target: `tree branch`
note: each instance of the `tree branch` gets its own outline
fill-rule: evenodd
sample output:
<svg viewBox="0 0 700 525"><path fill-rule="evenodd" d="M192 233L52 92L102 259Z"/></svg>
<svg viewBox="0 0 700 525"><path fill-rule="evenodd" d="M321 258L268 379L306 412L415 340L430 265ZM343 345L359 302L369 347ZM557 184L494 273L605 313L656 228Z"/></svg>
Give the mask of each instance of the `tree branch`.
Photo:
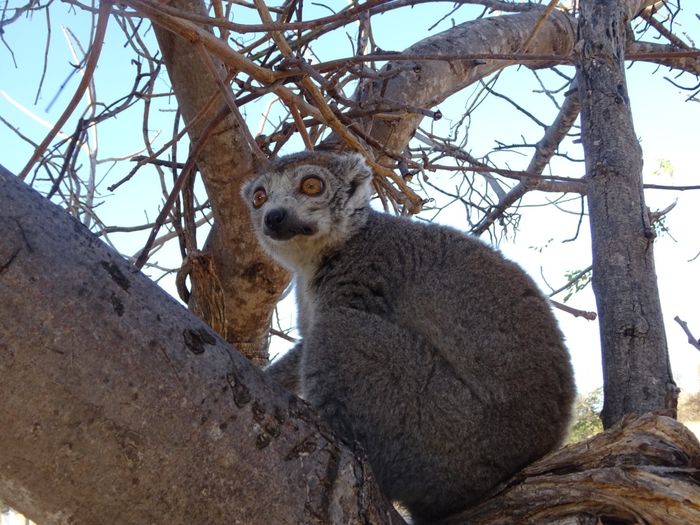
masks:
<svg viewBox="0 0 700 525"><path fill-rule="evenodd" d="M685 333L688 339L688 343L700 351L700 339L698 339L693 335L688 326L687 322L681 320L679 316L674 316L674 320L678 323Z"/></svg>
<svg viewBox="0 0 700 525"><path fill-rule="evenodd" d="M679 51L677 47L670 45L635 41L627 44L626 55L628 60L642 60L655 63L666 66L670 68L691 73L695 75L700 75L700 50L696 50Z"/></svg>
<svg viewBox="0 0 700 525"><path fill-rule="evenodd" d="M570 91L552 125L546 129L543 137L536 145L535 152L526 171L535 175L540 175L553 156L560 143L567 135L579 114L580 109L579 98L575 91ZM541 178L535 177L530 178L526 177L510 190L499 201L482 219L472 230L473 234L480 235L488 229L504 212L508 208L520 199L529 191L533 189L538 189L539 185L544 183ZM585 194L585 181L581 181L583 187L581 192Z"/></svg>
<svg viewBox="0 0 700 525"><path fill-rule="evenodd" d="M692 433L674 419L647 414L638 419L630 417L609 430L584 441L563 448L533 464L495 490L492 498L470 510L445 520L441 525L461 525L465 523L484 525L517 525L532 523L551 525L577 524L596 525L602 517L607 522L628 525L647 523L658 525L686 525L700 521L700 487L694 479L699 473L700 444Z"/></svg>
<svg viewBox="0 0 700 525"><path fill-rule="evenodd" d="M368 80L362 84L355 97L360 107L376 104L380 99L387 98L399 104L430 108L464 87L508 65L505 61L484 60L424 61L418 59L414 61L390 61L381 71L400 69L400 73L389 79ZM513 15L499 16L467 22L424 40L406 49L404 53L412 55L430 55L489 54L496 55L510 53L524 45L536 24L541 20L541 9ZM569 55L573 49L574 29L569 17L560 11L554 11L544 22L539 32L539 37L527 48L527 53L542 54ZM397 154L402 151L422 119L422 115L405 114L392 121L368 118L361 119L361 125L375 140Z"/></svg>
<svg viewBox="0 0 700 525"><path fill-rule="evenodd" d="M369 469L321 426L308 406L273 383L203 323L168 296L72 218L0 167L0 222L6 226L0 246L0 394L0 494L7 503L40 523L214 523L237 522L249 524L290 523L403 523L377 491Z"/></svg>
<svg viewBox="0 0 700 525"><path fill-rule="evenodd" d="M80 82L74 94L65 109L43 141L39 145L35 150L19 176L21 179L25 179L34 165L39 159L74 111L90 84L100 55L109 19L109 11L112 4L110 0L104 0L100 5L97 25L93 41Z"/></svg>

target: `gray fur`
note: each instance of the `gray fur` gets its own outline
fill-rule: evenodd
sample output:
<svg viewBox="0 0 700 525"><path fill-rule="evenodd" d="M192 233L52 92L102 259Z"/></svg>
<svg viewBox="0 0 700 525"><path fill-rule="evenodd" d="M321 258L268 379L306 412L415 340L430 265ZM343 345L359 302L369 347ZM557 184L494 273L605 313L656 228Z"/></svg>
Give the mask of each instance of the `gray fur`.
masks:
<svg viewBox="0 0 700 525"><path fill-rule="evenodd" d="M548 303L528 276L520 268L477 240L452 229L375 212L369 208L371 174L360 155L304 152L279 159L241 191L248 204L257 188L265 189L268 200L256 210L251 204L252 223L264 250L296 274L302 342L266 370L275 379L310 402L337 434L349 442L360 442L385 495L404 504L418 523L430 522L471 505L497 484L559 445L567 428L575 390L569 358ZM299 193L300 180L312 173L325 181L325 192L312 197ZM265 215L284 208L283 225L265 226Z"/></svg>

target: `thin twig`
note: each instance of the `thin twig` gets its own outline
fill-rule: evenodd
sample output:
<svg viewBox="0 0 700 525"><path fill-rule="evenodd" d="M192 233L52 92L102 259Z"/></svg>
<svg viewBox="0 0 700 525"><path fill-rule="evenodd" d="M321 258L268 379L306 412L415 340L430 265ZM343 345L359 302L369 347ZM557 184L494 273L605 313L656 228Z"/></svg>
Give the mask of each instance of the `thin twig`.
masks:
<svg viewBox="0 0 700 525"><path fill-rule="evenodd" d="M549 300L552 305L557 308L576 317L582 317L588 320L593 321L597 319L597 314L594 312L576 309L554 300L550 298Z"/></svg>
<svg viewBox="0 0 700 525"><path fill-rule="evenodd" d="M653 6L649 6L641 12L639 16L646 21L649 25L653 27L673 45L681 49L690 49L690 47L673 33L664 27L662 23L656 20L653 16L654 10Z"/></svg>
<svg viewBox="0 0 700 525"><path fill-rule="evenodd" d="M220 100L221 93L217 91L210 97L198 112L182 130L172 139L167 142L159 149L153 152L149 151L149 156L141 156L131 159L138 163L130 170L128 174L118 181L107 188L109 191L113 191L132 178L139 169L146 164L152 164L156 166L162 166L163 164L155 162L160 155L183 137L196 125L198 125L200 120L208 116L215 103ZM173 167L168 164L167 167Z"/></svg>
<svg viewBox="0 0 700 525"><path fill-rule="evenodd" d="M162 225L165 224L168 215L175 201L191 174L198 159L199 154L203 148L211 133L228 114L228 108L224 108L211 121L198 139L191 151L185 166L179 175L155 222L154 226L145 245L134 264L137 269L141 269L148 259L150 250Z"/></svg>
<svg viewBox="0 0 700 525"><path fill-rule="evenodd" d="M588 267L582 270L571 276L568 282L564 285L557 289L556 289L549 293L550 298L556 295L569 288L577 282L592 270L592 266L588 266Z"/></svg>
<svg viewBox="0 0 700 525"><path fill-rule="evenodd" d="M340 121L328 105L320 91L313 83L310 76L304 76L300 81L301 85L305 88L315 107L321 114L324 122L336 132L346 144L363 155L372 169L377 173L393 181L401 190L407 200L408 208L411 213L418 213L422 205L422 199L416 195L403 179L390 170L373 160L366 149L357 138ZM281 34L277 32L271 32L271 36L277 44L282 54L288 57L293 57L293 52L289 45ZM272 20L269 12L263 0L253 0L263 21L268 23Z"/></svg>
<svg viewBox="0 0 700 525"><path fill-rule="evenodd" d="M690 330L687 323L679 318L679 316L675 316L674 319L681 327L685 333L688 339L688 343L700 351L700 340L695 337Z"/></svg>
<svg viewBox="0 0 700 525"><path fill-rule="evenodd" d="M146 0L125 0L123 2L150 18L151 21L184 38L193 44L200 43L217 56L232 69L241 71L264 83L272 83L280 76L268 69L259 66L228 46L228 44L195 24L167 13L164 5Z"/></svg>
<svg viewBox="0 0 700 525"><path fill-rule="evenodd" d="M49 7L47 5L45 15L46 13L46 23L47 27L46 42L44 50L43 63L42 72L40 80L38 84L37 91L35 96L34 103L36 105L39 99L46 74L47 70L49 49L50 49L51 32L51 21Z"/></svg>
<svg viewBox="0 0 700 525"><path fill-rule="evenodd" d="M669 190L681 191L692 190L696 190L700 189L700 185L682 186L667 185L649 184L643 184L644 189Z"/></svg>
<svg viewBox="0 0 700 525"><path fill-rule="evenodd" d="M297 130L300 134L304 143L306 149L313 149L314 146L308 133L305 125L297 107L293 101L288 107L292 116Z"/></svg>
<svg viewBox="0 0 700 525"><path fill-rule="evenodd" d="M72 98L66 108L53 127L39 146L34 152L32 156L18 177L22 180L26 178L36 162L43 154L46 149L53 140L75 109L82 98L92 79L103 44L109 18L110 9L112 4L110 0L103 0L100 5L96 30L95 35L85 67L84 74Z"/></svg>
<svg viewBox="0 0 700 525"><path fill-rule="evenodd" d="M282 331L272 328L270 330L270 334L281 338L289 342L296 343L299 341L295 338Z"/></svg>

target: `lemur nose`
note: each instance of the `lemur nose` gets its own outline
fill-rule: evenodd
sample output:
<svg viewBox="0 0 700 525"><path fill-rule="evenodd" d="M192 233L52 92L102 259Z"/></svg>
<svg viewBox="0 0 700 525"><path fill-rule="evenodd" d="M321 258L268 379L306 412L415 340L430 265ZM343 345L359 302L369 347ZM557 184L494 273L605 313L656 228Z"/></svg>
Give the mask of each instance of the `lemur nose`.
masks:
<svg viewBox="0 0 700 525"><path fill-rule="evenodd" d="M286 210L282 208L271 209L265 216L264 219L265 224L268 228L272 230L276 230L285 220L287 216Z"/></svg>

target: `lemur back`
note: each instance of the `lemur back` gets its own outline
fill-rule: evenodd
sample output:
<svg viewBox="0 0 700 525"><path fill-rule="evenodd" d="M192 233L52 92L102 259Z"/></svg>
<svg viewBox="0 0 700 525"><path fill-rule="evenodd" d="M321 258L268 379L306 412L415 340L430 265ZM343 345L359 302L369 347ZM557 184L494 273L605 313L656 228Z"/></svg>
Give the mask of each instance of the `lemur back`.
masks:
<svg viewBox="0 0 700 525"><path fill-rule="evenodd" d="M349 443L360 443L386 496L403 504L418 523L431 522L475 503L486 491L559 445L567 428L575 391L570 361L548 303L531 280L520 268L477 240L452 229L375 212L369 206L371 173L361 157L355 154L305 152L279 159L243 189L257 236L268 253L296 274L302 340L296 347L266 370L272 377L310 402L335 432Z"/></svg>

